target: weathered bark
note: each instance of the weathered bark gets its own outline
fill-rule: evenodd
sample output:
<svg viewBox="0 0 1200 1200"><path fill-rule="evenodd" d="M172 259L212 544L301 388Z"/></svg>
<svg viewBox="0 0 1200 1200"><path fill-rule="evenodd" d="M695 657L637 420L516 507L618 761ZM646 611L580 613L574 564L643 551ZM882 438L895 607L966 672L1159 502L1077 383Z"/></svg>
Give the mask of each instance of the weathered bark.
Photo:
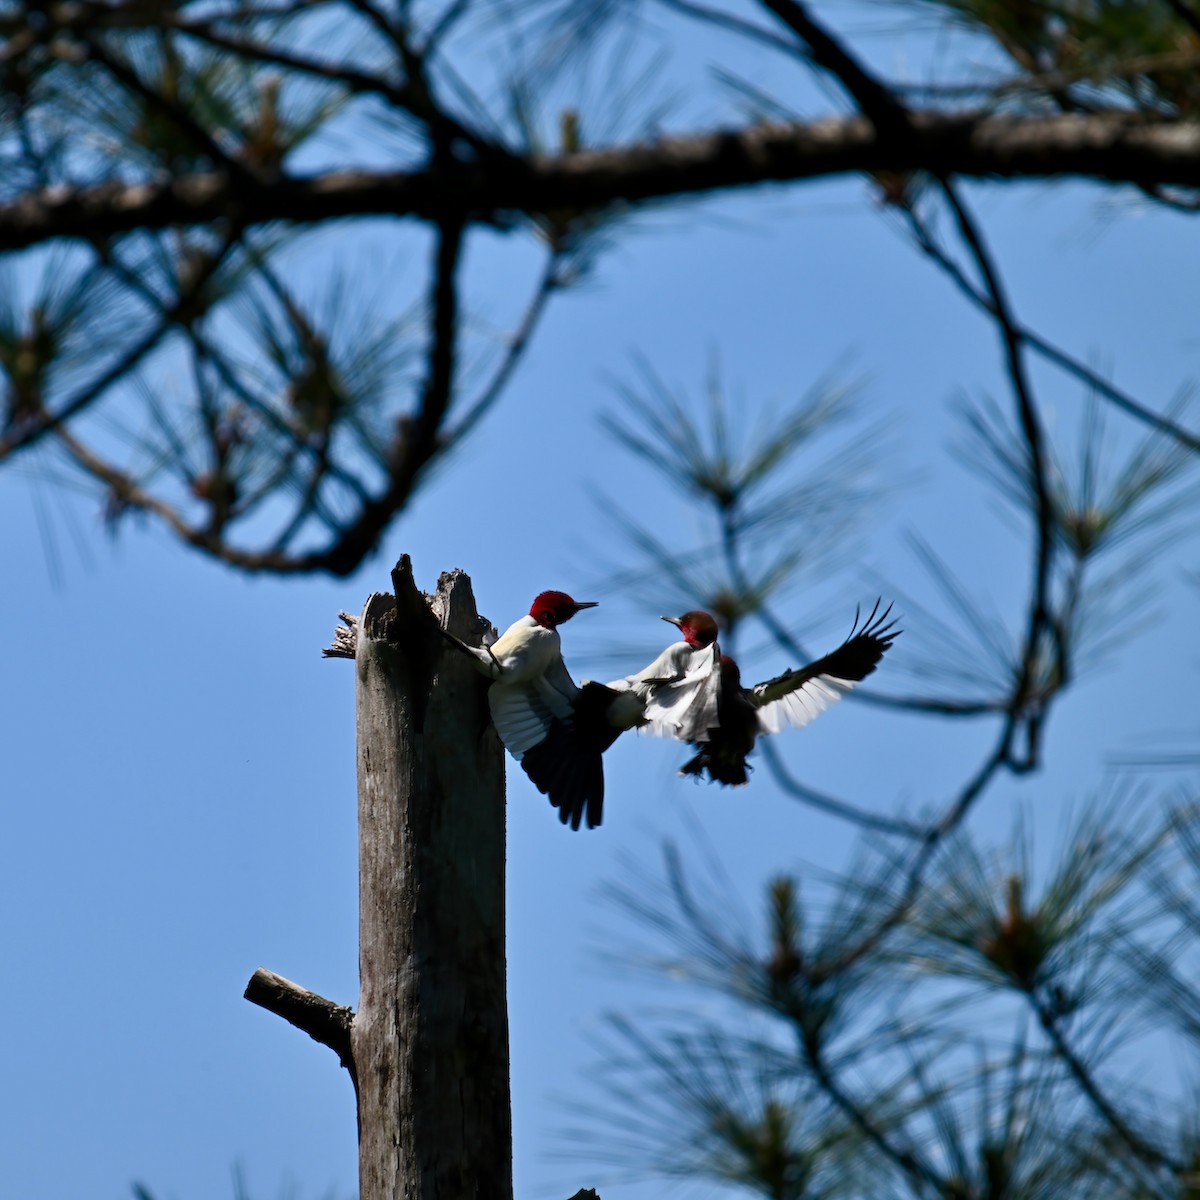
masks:
<svg viewBox="0 0 1200 1200"><path fill-rule="evenodd" d="M265 968L259 968L250 979L244 993L246 999L285 1019L320 1043L334 1050L342 1064L354 1075L354 1069L351 1052L350 1031L354 1015L352 1009L337 1004Z"/></svg>
<svg viewBox="0 0 1200 1200"><path fill-rule="evenodd" d="M436 595L426 598L414 586L410 560L404 555L392 575L396 595L372 594L359 620L348 616L328 654L356 661L360 880L360 1004L356 1014L260 968L245 995L335 1050L353 1078L358 1099L360 1200L512 1200L509 1059L504 939L505 802L503 753L487 713L486 684L438 633L438 622L465 641L478 642L481 628L468 577L458 571L441 575Z"/></svg>
<svg viewBox="0 0 1200 1200"><path fill-rule="evenodd" d="M512 1200L512 1150L504 928L505 800L503 751L489 720L485 682L439 633L438 624L471 644L488 625L477 614L469 578L459 571L442 574L436 595L425 597L414 586L409 557L403 555L392 574L395 595L372 594L359 618L346 614L326 655L356 661L360 878L360 1003L357 1014L260 967L250 979L245 998L281 1016L336 1052L354 1081L358 1103L360 1200ZM571 1200L599 1200L595 1192L584 1188Z"/></svg>
<svg viewBox="0 0 1200 1200"><path fill-rule="evenodd" d="M360 866L360 1005L350 1033L360 1109L360 1200L477 1200L511 1200L511 1123L504 939L505 794L502 750L489 721L484 683L438 634L434 617L464 640L478 640L480 623L467 577L457 571L442 576L431 606L415 587L406 556L393 573L396 596L374 595L368 600L359 625L356 649Z"/></svg>

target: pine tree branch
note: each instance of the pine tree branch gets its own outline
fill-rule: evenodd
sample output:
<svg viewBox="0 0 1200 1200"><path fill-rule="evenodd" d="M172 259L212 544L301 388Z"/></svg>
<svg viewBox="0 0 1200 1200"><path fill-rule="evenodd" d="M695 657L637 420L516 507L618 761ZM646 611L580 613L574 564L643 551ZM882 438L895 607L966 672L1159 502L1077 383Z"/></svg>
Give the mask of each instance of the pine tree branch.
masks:
<svg viewBox="0 0 1200 1200"><path fill-rule="evenodd" d="M1015 324L1012 329L1020 339L1044 358L1095 391L1125 413L1192 450L1200 452L1200 436L1167 417L1150 409L1079 360L1026 326ZM906 205L903 210L911 228L918 248L944 271L962 294L987 314L995 317L995 310L988 296L970 280L960 265L939 245L928 227L911 205Z"/></svg>
<svg viewBox="0 0 1200 1200"><path fill-rule="evenodd" d="M888 1134L841 1084L827 1063L817 1036L802 1027L797 1032L808 1065L816 1081L835 1105L880 1152L908 1175L917 1189L932 1188L935 1195L947 1195L947 1181L943 1180L929 1163L918 1157L912 1150L896 1145Z"/></svg>
<svg viewBox="0 0 1200 1200"><path fill-rule="evenodd" d="M844 972L875 951L908 917L923 885L925 874L937 850L947 836L957 828L997 775L1009 762L1016 726L1016 717L1010 711L993 749L971 779L965 784L937 822L928 829L924 841L914 855L898 897L893 905L859 941L828 962L815 964L809 975L818 982Z"/></svg>
<svg viewBox="0 0 1200 1200"><path fill-rule="evenodd" d="M1141 1160L1154 1168L1167 1170L1178 1177L1187 1173L1187 1167L1144 1139L1127 1122L1110 1099L1104 1093L1095 1077L1071 1046L1062 1027L1061 1020L1054 1010L1032 989L1026 989L1025 994L1056 1054L1065 1065L1078 1086L1096 1111L1122 1142Z"/></svg>
<svg viewBox="0 0 1200 1200"><path fill-rule="evenodd" d="M717 28L734 33L746 39L792 56L811 58L810 53L793 39L758 25L752 21L707 5L688 0L658 0L662 6L683 14Z"/></svg>
<svg viewBox="0 0 1200 1200"><path fill-rule="evenodd" d="M189 112L186 104L171 101L148 85L128 63L123 62L108 52L94 37L80 36L78 43L80 57L90 59L103 67L121 87L141 99L147 107L182 133L212 161L213 166L229 173L233 179L244 181L252 177L247 164L230 156L206 127Z"/></svg>
<svg viewBox="0 0 1200 1200"><path fill-rule="evenodd" d="M760 0L761 4L801 38L810 49L812 61L837 78L881 136L893 136L907 126L909 118L907 110L897 97L845 48L841 42L813 18L807 7L798 0Z"/></svg>
<svg viewBox="0 0 1200 1200"><path fill-rule="evenodd" d="M1166 0L1167 5L1180 19L1186 23L1195 34L1200 35L1200 13L1183 0Z"/></svg>
<svg viewBox="0 0 1200 1200"><path fill-rule="evenodd" d="M560 253L552 250L548 255L538 282L507 344L500 361L490 377L466 411L446 433L448 446L466 437L493 407L525 354L552 295L560 287L559 274L561 259Z"/></svg>
<svg viewBox="0 0 1200 1200"><path fill-rule="evenodd" d="M760 747L763 759L767 764L776 783L785 793L814 809L825 812L862 828L922 841L929 835L925 828L903 819L888 817L859 807L807 787L789 773L771 741L764 739Z"/></svg>
<svg viewBox="0 0 1200 1200"><path fill-rule="evenodd" d="M451 220L442 226L437 241L430 299L430 342L426 381L415 413L398 423L388 486L374 496L362 495L357 515L350 522L334 527L332 539L323 549L292 555L278 544L256 552L232 544L209 522L192 526L178 508L146 490L130 475L75 436L63 423L55 422L55 435L78 466L104 485L118 506L148 512L166 523L183 542L219 560L247 571L281 574L350 573L375 546L382 531L407 502L426 467L454 443L444 428L452 399L459 317L456 275L465 229Z"/></svg>
<svg viewBox="0 0 1200 1200"><path fill-rule="evenodd" d="M651 143L558 156L513 157L473 163L441 162L413 171L333 170L317 176L257 180L249 187L220 172L199 172L167 180L39 189L0 205L0 250L21 249L54 238L105 238L132 231L210 223L234 213L249 226L275 221L312 223L334 218L386 214L438 222L450 217L505 226L514 214L543 215L558 209L593 211L770 182L786 182L873 171L951 173L959 177L1046 179L1084 178L1103 183L1162 184L1200 188L1200 123L1154 122L1126 114L1036 116L913 113L902 131L881 139L869 120L855 116L785 124L759 124L739 129L659 139Z"/></svg>
<svg viewBox="0 0 1200 1200"><path fill-rule="evenodd" d="M1034 579L1020 670L1012 692L1013 715L1018 715L1027 738L1021 762L1009 761L1011 769L1029 770L1036 766L1046 698L1042 697L1031 703L1044 632L1050 631L1055 645L1060 678L1065 677L1066 645L1061 627L1050 619L1049 590L1053 551L1055 514L1047 477L1047 455L1040 419L1022 351L1022 344L1002 280L980 230L951 178L940 180L942 191L955 217L960 233L980 270L1004 351L1005 363L1016 402L1018 423L1024 437L1035 501Z"/></svg>
<svg viewBox="0 0 1200 1200"><path fill-rule="evenodd" d="M354 522L340 530L327 549L301 559L303 570L327 570L340 576L354 570L374 547L380 535L398 511L406 504L425 468L448 447L442 430L452 399L459 322L458 309L457 270L461 256L465 227L452 217L441 222L438 232L430 299L430 340L425 383L416 413L398 423L388 485L377 497L366 502Z"/></svg>
<svg viewBox="0 0 1200 1200"><path fill-rule="evenodd" d="M0 461L36 442L45 435L56 431L99 399L111 387L122 380L160 344L165 336L188 316L192 314L205 289L240 239L242 231L238 228L227 232L216 249L199 261L173 303L162 308L161 319L98 378L91 381L52 411L46 410L18 424L0 440ZM147 296L158 303L158 298L148 291Z"/></svg>

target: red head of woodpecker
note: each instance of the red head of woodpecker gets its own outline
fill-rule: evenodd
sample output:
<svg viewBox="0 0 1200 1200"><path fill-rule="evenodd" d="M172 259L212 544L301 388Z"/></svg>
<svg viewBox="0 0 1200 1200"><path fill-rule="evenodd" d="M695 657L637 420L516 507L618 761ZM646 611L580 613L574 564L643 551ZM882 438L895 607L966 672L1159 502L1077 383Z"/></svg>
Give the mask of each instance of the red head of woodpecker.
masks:
<svg viewBox="0 0 1200 1200"><path fill-rule="evenodd" d="M678 627L684 642L694 649L705 649L717 640L718 628L716 621L711 614L701 610L692 610L678 617L664 616L661 619Z"/></svg>
<svg viewBox="0 0 1200 1200"><path fill-rule="evenodd" d="M559 625L569 620L581 610L598 606L596 602L577 602L564 592L551 590L540 593L534 600L528 615L540 626L547 629L554 629Z"/></svg>

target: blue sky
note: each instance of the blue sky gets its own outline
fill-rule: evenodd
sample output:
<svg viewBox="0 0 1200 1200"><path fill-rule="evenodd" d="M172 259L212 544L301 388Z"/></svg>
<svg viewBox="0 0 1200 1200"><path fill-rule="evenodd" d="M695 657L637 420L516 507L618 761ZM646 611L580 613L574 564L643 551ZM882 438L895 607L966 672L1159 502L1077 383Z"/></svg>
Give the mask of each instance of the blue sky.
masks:
<svg viewBox="0 0 1200 1200"><path fill-rule="evenodd" d="M502 628L550 586L603 604L564 628L567 661L577 675L605 676L614 646L633 670L663 643L659 614L679 607L666 580L659 605L606 591L600 561L629 559L592 495L598 487L680 546L696 538L694 517L599 432L598 417L613 406L612 375L632 379L638 353L669 383L699 396L712 355L749 411L795 398L831 369L858 380L863 422L889 429L881 473L896 489L864 522L862 551L834 577L804 579L782 607L807 645L833 646L884 579L936 609L932 583L915 567L907 536L921 535L1000 613L1024 593L1028 567L994 500L956 459L952 410L965 394L1008 402L994 333L904 241L855 180L731 197L641 218L580 289L557 301L502 403L391 530L379 555L349 580L247 580L178 547L160 530L130 523L114 542L101 529L97 500L59 494L37 479L37 459L0 474L0 627L6 631L0 722L7 835L0 844L5 1046L2 1154L6 1194L26 1200L127 1197L136 1179L166 1200L230 1197L237 1163L253 1197L353 1195L355 1171L353 1092L331 1053L240 997L250 973L261 964L344 1004L357 1000L353 678L348 664L320 659L340 609L358 610L403 551L428 589L443 568L471 574L480 610ZM596 1185L606 1200L646 1200L663 1192L657 1183L612 1183L602 1163L561 1163L564 1098L588 1099L602 1014L643 1005L651 994L596 955L626 936L601 892L634 862L654 865L664 838L710 844L752 914L769 874L844 863L854 840L846 827L780 796L762 769L746 791L723 792L676 778L677 748L629 736L609 752L607 821L600 832L571 834L516 769L509 776L509 973L517 1195L546 1200ZM1199 371L1200 249L1183 219L1095 188L971 187L1022 319L1159 408ZM991 792L971 822L983 838L1004 836L1021 810L1051 839L1064 812L1096 790L1112 755L1195 730L1195 541L1181 538L1155 575L1157 622L1065 698L1052 718L1044 770ZM779 746L806 783L881 809L936 810L976 762L992 731L917 720L847 703ZM529 259L521 236L477 235L468 263L484 305L496 308ZM1039 370L1050 426L1072 428L1082 389ZM745 673L761 678L791 664L753 637L742 648ZM911 623L878 678L899 691L918 630Z"/></svg>

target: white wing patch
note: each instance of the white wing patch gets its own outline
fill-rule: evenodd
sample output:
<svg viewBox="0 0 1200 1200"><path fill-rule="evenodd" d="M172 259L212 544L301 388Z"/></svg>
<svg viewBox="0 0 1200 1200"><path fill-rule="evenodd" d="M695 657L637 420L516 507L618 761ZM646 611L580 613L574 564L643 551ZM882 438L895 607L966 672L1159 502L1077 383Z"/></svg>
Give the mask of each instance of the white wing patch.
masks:
<svg viewBox="0 0 1200 1200"><path fill-rule="evenodd" d="M566 722L572 718L571 700L540 678L531 683L508 686L496 682L488 691L488 700L493 722L502 742L519 762L526 751L543 741L554 719Z"/></svg>
<svg viewBox="0 0 1200 1200"><path fill-rule="evenodd" d="M642 727L650 734L679 740L707 740L708 730L718 724L717 707L719 674L709 670L689 676L677 683L661 686L653 691L646 707L647 726Z"/></svg>
<svg viewBox="0 0 1200 1200"><path fill-rule="evenodd" d="M717 647L695 649L683 641L670 646L649 665L636 675L608 686L616 688L629 687L645 700L645 721L642 730L657 736L686 740L706 737L708 728L717 725Z"/></svg>
<svg viewBox="0 0 1200 1200"><path fill-rule="evenodd" d="M763 695L767 685L760 685L752 690L749 697L751 704L758 709L757 720L761 733L774 734L786 727L800 728L808 724L854 687L854 682L832 678L827 674L806 679L795 690L770 701Z"/></svg>

